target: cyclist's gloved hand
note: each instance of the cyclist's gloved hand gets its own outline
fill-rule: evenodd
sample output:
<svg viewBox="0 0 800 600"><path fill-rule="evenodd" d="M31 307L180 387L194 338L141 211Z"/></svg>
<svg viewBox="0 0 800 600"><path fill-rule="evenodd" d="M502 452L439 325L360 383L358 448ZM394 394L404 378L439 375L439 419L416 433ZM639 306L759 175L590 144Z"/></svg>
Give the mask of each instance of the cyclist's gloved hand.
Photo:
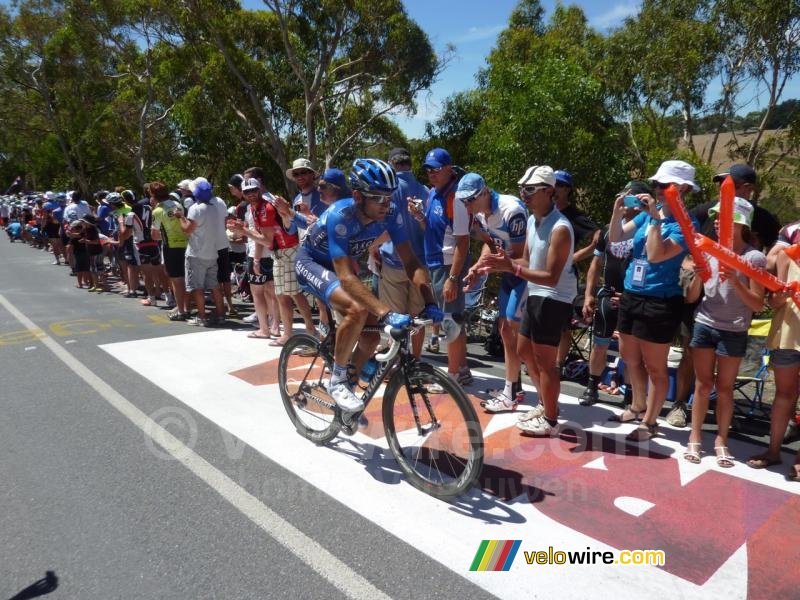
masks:
<svg viewBox="0 0 800 600"><path fill-rule="evenodd" d="M390 311L381 318L380 322L385 325L388 325L394 328L405 328L411 325L412 321L411 317L409 315L392 312Z"/></svg>
<svg viewBox="0 0 800 600"><path fill-rule="evenodd" d="M444 313L436 304L430 303L425 306L425 307L421 313L420 312L419 318L424 320L431 319L435 323L441 323L444 318Z"/></svg>

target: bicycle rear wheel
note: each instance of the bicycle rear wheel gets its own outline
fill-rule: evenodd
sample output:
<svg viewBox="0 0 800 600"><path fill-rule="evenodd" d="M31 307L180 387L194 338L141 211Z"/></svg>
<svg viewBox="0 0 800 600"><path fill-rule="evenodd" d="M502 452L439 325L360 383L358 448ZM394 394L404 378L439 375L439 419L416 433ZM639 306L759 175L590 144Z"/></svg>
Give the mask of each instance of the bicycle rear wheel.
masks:
<svg viewBox="0 0 800 600"><path fill-rule="evenodd" d="M299 434L318 444L323 444L334 438L340 430L340 425L336 415L336 404L327 392L327 381L332 365L332 359L324 352L318 339L308 334L296 334L284 345L279 359L278 372L279 387L284 406Z"/></svg>
<svg viewBox="0 0 800 600"><path fill-rule="evenodd" d="M482 469L484 451L482 430L474 408L462 389L447 376L429 365L418 363L412 367L407 384L404 369L398 370L390 382L383 399L383 417L385 433L391 451L412 485L434 497L444 500L450 500L466 492L476 481Z"/></svg>

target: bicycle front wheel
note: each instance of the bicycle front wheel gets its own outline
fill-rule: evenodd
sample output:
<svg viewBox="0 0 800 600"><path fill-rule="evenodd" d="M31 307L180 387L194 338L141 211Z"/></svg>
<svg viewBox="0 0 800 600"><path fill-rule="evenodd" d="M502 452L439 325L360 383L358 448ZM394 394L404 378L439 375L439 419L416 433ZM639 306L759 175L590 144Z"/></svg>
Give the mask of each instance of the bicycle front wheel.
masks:
<svg viewBox="0 0 800 600"><path fill-rule="evenodd" d="M279 387L284 406L293 424L301 435L318 444L323 444L334 438L340 430L339 422L336 418L335 401L328 395L326 381L332 368L332 361L323 351L317 338L308 334L303 333L293 335L283 348L279 359L278 370Z"/></svg>
<svg viewBox="0 0 800 600"><path fill-rule="evenodd" d="M418 363L407 373L403 368L397 371L390 382L383 399L383 417L385 434L391 451L412 485L434 497L447 501L459 496L472 487L481 472L484 450L482 430L474 408L462 389L446 375L429 365Z"/></svg>

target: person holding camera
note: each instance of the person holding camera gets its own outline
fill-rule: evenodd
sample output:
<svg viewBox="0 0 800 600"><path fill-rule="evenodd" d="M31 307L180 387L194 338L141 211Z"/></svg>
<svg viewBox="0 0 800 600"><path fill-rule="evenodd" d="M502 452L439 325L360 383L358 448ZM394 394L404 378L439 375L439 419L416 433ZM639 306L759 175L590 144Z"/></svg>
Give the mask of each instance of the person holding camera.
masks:
<svg viewBox="0 0 800 600"><path fill-rule="evenodd" d="M645 389L649 376L650 384L648 390L646 411L640 426L626 437L632 441L646 441L658 434L657 418L668 394L669 380L667 360L670 344L678 332L684 304L683 291L680 284L680 270L683 259L688 253L688 247L682 231L666 202L666 188L676 185L681 198L693 191L699 191L699 186L694 182L695 168L681 160L670 160L661 164L655 175L650 178L656 195L644 193L635 195L644 205L641 213L631 221L624 220L627 209L622 194L616 198L608 237L612 243L632 239L632 259L626 271L618 321L618 330L620 334L620 352L629 374L634 389Z"/></svg>

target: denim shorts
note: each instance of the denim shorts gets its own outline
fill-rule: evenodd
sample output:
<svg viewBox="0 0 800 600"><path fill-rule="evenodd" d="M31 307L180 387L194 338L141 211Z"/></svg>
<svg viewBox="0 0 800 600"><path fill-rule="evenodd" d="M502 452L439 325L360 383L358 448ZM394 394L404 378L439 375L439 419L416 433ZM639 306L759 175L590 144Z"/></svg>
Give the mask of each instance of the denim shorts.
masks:
<svg viewBox="0 0 800 600"><path fill-rule="evenodd" d="M697 348L714 349L719 356L740 358L745 356L746 351L748 334L747 331L735 332L722 330L699 323L695 322L692 336L690 344L690 348Z"/></svg>
<svg viewBox="0 0 800 600"><path fill-rule="evenodd" d="M778 349L770 351L769 365L774 368L787 368L800 366L800 352L788 349Z"/></svg>

